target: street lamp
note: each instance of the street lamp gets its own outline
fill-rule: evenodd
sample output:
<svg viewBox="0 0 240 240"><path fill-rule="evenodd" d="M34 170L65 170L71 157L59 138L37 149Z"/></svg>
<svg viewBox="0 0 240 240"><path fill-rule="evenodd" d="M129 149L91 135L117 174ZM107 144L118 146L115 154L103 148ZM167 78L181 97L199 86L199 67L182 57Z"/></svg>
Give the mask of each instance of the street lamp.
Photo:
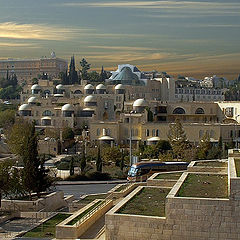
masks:
<svg viewBox="0 0 240 240"><path fill-rule="evenodd" d="M234 118L236 118L235 129L235 146L238 150L238 137L237 134L238 136L237 131L237 123L238 125L237 119L240 115L238 115Z"/></svg>
<svg viewBox="0 0 240 240"><path fill-rule="evenodd" d="M132 164L132 132L131 121L131 117L134 112L135 114L135 111L130 111L129 124L130 132L130 136L129 140L130 140L129 146L130 150L129 152L130 162L130 168Z"/></svg>

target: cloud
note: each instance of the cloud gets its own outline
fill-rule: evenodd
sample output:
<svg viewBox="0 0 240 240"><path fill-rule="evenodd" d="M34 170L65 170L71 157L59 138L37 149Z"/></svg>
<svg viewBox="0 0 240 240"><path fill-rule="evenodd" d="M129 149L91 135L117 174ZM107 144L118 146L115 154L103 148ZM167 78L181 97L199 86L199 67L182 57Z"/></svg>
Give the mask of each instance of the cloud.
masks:
<svg viewBox="0 0 240 240"><path fill-rule="evenodd" d="M130 47L124 46L89 46L89 48L99 49L108 50L123 51L151 51L160 50L156 48L140 47L132 47L128 46Z"/></svg>
<svg viewBox="0 0 240 240"><path fill-rule="evenodd" d="M165 9L180 8L188 9L197 8L211 9L220 8L225 10L228 9L235 9L240 7L240 3L219 3L208 1L204 2L200 1L196 2L186 1L127 1L117 2L112 1L114 2L88 2L80 3L76 2L68 3L70 2L64 3L63 2L63 6L74 7L102 7L109 8L107 7L116 8L154 8L152 9L161 8Z"/></svg>
<svg viewBox="0 0 240 240"><path fill-rule="evenodd" d="M19 48L23 47L34 48L38 48L40 47L36 45L31 43L14 43L4 42L0 42L0 47L4 47Z"/></svg>
<svg viewBox="0 0 240 240"><path fill-rule="evenodd" d="M13 22L2 22L4 23L0 23L0 38L19 39L26 39L47 40L68 40L74 37L78 33L86 31L86 29L74 29L57 26L46 25L42 24L24 24Z"/></svg>

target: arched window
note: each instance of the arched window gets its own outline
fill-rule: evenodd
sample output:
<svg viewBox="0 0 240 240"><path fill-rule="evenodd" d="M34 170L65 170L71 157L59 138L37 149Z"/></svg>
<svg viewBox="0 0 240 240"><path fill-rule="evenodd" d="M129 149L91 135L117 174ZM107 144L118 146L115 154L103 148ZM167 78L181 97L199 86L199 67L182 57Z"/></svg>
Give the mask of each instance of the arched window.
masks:
<svg viewBox="0 0 240 240"><path fill-rule="evenodd" d="M43 116L52 116L52 112L49 110L45 110L42 115Z"/></svg>
<svg viewBox="0 0 240 240"><path fill-rule="evenodd" d="M203 109L204 108L197 108L195 112L195 114L205 114L205 113Z"/></svg>
<svg viewBox="0 0 240 240"><path fill-rule="evenodd" d="M47 90L44 91L44 95L47 96L45 95L50 95L51 93L51 91L47 89Z"/></svg>
<svg viewBox="0 0 240 240"><path fill-rule="evenodd" d="M80 90L76 90L75 89L74 94L82 94L82 91Z"/></svg>
<svg viewBox="0 0 240 240"><path fill-rule="evenodd" d="M152 132L152 136L155 137L155 129L153 129Z"/></svg>
<svg viewBox="0 0 240 240"><path fill-rule="evenodd" d="M146 129L146 135L148 138L149 134L150 136L149 129Z"/></svg>
<svg viewBox="0 0 240 240"><path fill-rule="evenodd" d="M179 107L177 108L175 108L173 112L173 114L185 114L185 110L183 108Z"/></svg>
<svg viewBox="0 0 240 240"><path fill-rule="evenodd" d="M101 135L100 134L100 130L101 129L97 128L97 136Z"/></svg>
<svg viewBox="0 0 240 240"><path fill-rule="evenodd" d="M159 129L157 129L156 132L156 137L159 137Z"/></svg>

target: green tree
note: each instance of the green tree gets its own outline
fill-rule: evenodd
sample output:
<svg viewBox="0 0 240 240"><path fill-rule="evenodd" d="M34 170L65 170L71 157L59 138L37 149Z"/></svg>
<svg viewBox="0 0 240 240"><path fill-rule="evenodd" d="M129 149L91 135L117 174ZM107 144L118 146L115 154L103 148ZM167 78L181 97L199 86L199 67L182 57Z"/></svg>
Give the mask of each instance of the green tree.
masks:
<svg viewBox="0 0 240 240"><path fill-rule="evenodd" d="M100 147L99 145L98 150L96 162L96 168L98 172L102 172L102 167L103 163L101 158L101 154Z"/></svg>
<svg viewBox="0 0 240 240"><path fill-rule="evenodd" d="M119 147L114 146L112 147L105 145L106 146L102 147L101 156L102 154L102 159L105 164L108 164L110 162L114 162L116 166L119 166L120 165L121 157L121 152Z"/></svg>
<svg viewBox="0 0 240 240"><path fill-rule="evenodd" d="M71 140L74 139L74 134L73 130L69 127L65 127L62 132L62 137L63 141L67 140Z"/></svg>
<svg viewBox="0 0 240 240"><path fill-rule="evenodd" d="M11 174L11 170L12 166L11 165L7 163L1 162L0 165L0 208L1 206L2 195L6 195L9 194L10 190L11 190L10 185Z"/></svg>
<svg viewBox="0 0 240 240"><path fill-rule="evenodd" d="M74 174L74 159L72 156L70 162L69 166L70 176L73 176Z"/></svg>
<svg viewBox="0 0 240 240"><path fill-rule="evenodd" d="M92 72L88 73L88 79L92 82L99 82L100 76L96 71L90 71Z"/></svg>
<svg viewBox="0 0 240 240"><path fill-rule="evenodd" d="M0 112L0 128L5 128L10 125L14 124L16 111L14 110L7 109L7 110Z"/></svg>
<svg viewBox="0 0 240 240"><path fill-rule="evenodd" d="M105 82L105 80L109 78L107 72L104 70L103 65L101 71L99 78L99 81L104 82Z"/></svg>
<svg viewBox="0 0 240 240"><path fill-rule="evenodd" d="M211 148L210 138L208 134L206 133L205 133L201 140L200 141L200 142L197 155L198 155L198 159L206 159L209 151Z"/></svg>
<svg viewBox="0 0 240 240"><path fill-rule="evenodd" d="M83 148L82 155L80 163L81 173L83 173L86 167L86 159L85 152L85 148Z"/></svg>
<svg viewBox="0 0 240 240"><path fill-rule="evenodd" d="M124 158L124 154L122 150L121 152L121 159L120 164L120 168L123 172L123 170L125 166Z"/></svg>
<svg viewBox="0 0 240 240"><path fill-rule="evenodd" d="M88 71L90 68L91 64L88 63L84 57L80 62L81 70L80 68L81 78L84 80L88 80L89 78Z"/></svg>
<svg viewBox="0 0 240 240"><path fill-rule="evenodd" d="M170 129L168 137L173 151L173 153L177 159L183 159L184 157L184 151L188 149L189 149L190 146L186 136L185 132L179 119L176 119L175 123L174 124L170 124Z"/></svg>

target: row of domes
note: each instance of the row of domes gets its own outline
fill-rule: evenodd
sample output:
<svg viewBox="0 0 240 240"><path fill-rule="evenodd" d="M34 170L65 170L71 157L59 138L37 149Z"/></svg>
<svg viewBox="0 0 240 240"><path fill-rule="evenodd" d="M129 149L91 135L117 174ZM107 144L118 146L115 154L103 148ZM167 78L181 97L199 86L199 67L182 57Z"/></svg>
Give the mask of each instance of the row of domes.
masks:
<svg viewBox="0 0 240 240"><path fill-rule="evenodd" d="M96 90L106 90L106 86L102 84L98 84L96 87ZM87 84L84 88L84 90L94 90L94 86L91 84ZM41 90L41 86L37 84L34 84L31 88L31 90ZM121 84L119 84L115 86L115 90L124 90L124 86ZM60 84L56 86L56 89L59 90L63 90L65 89L64 85Z"/></svg>

